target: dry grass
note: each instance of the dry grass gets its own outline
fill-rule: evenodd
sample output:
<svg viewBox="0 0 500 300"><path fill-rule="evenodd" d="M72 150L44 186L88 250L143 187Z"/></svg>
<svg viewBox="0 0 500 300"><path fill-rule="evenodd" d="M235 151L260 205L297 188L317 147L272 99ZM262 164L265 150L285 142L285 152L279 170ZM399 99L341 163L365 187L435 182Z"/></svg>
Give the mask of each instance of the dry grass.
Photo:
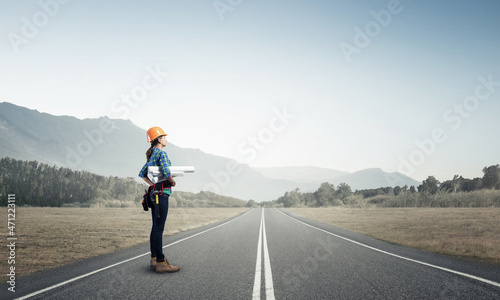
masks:
<svg viewBox="0 0 500 300"><path fill-rule="evenodd" d="M309 218L372 236L378 239L427 251L441 253L494 264L500 265L500 208L374 208L370 209L334 208L288 208L289 211L302 215Z"/></svg>
<svg viewBox="0 0 500 300"><path fill-rule="evenodd" d="M46 208L16 207L16 235L18 239L16 243L16 276L22 276L42 270L56 267L86 258L109 253L148 241L151 224L151 213L138 208L108 208L104 209L84 208ZM164 235L169 235L203 226L226 219L248 209L249 208L170 208ZM6 244L7 230L7 208L3 207L0 214L1 234ZM9 256L8 247L3 247L0 263L1 272L7 272L8 267L7 262Z"/></svg>

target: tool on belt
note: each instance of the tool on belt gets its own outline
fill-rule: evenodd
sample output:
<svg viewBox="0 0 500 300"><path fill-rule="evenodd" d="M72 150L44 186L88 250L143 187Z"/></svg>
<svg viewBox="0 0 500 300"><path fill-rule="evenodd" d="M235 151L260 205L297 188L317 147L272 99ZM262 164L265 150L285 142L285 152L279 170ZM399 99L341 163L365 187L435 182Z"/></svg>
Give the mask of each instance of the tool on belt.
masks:
<svg viewBox="0 0 500 300"><path fill-rule="evenodd" d="M158 190L154 189L152 195L156 196L155 197L155 199L154 206L155 204L156 217L158 218L160 217L159 208L159 201L158 196L162 194L163 194L163 188L160 190Z"/></svg>
<svg viewBox="0 0 500 300"><path fill-rule="evenodd" d="M144 210L147 211L149 210L149 207L153 207L151 205L150 197L149 194L152 187L151 185L148 189L145 189L145 192L143 196L142 205Z"/></svg>
<svg viewBox="0 0 500 300"><path fill-rule="evenodd" d="M164 182L159 182L151 186L146 190L145 191L145 195L144 193L143 198L142 205L144 210L147 211L149 207L154 208L156 212L156 217L160 217L159 208L159 195L163 195L164 189L170 188L171 184L167 181L162 181ZM152 198L153 194L154 196L154 201Z"/></svg>

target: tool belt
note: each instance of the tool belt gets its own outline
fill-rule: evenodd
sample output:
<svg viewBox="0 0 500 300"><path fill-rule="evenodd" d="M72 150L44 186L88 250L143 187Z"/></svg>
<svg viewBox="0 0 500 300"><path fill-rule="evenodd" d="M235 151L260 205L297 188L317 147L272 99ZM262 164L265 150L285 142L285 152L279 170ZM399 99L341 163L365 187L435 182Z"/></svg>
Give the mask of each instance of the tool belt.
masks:
<svg viewBox="0 0 500 300"><path fill-rule="evenodd" d="M166 181L162 181L150 186L146 191L145 189L145 193L143 196L142 205L144 210L148 212L149 208L153 208L155 205L159 205L158 200L158 196L163 194L165 189L169 189L172 187L171 186L170 182ZM159 211L160 210L156 209L157 215L159 218Z"/></svg>

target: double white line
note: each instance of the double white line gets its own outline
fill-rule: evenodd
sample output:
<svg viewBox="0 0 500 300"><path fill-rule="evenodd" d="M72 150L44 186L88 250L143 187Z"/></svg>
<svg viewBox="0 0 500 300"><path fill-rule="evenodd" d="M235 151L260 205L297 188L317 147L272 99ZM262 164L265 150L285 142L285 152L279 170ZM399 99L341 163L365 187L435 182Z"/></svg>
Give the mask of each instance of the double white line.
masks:
<svg viewBox="0 0 500 300"><path fill-rule="evenodd" d="M268 300L272 299L273 300L275 299L274 292L272 274L267 243L266 233L265 229L264 212L264 208L262 208L261 221L259 233L258 247L257 252L256 267L254 284L253 291L253 299L260 299L261 295L262 260L262 247L264 250L264 273L265 283L266 299Z"/></svg>

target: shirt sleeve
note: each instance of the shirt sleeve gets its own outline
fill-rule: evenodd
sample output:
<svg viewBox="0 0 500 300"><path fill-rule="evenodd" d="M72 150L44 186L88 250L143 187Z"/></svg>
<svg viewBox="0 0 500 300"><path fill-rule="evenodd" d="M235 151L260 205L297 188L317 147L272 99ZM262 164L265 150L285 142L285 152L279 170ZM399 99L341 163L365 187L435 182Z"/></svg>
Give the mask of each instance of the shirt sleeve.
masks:
<svg viewBox="0 0 500 300"><path fill-rule="evenodd" d="M160 161L160 166L162 170L164 177L166 178L170 177L171 173L169 168L171 164L166 152L162 151L159 161Z"/></svg>
<svg viewBox="0 0 500 300"><path fill-rule="evenodd" d="M142 178L143 178L147 177L148 173L148 163L146 163L142 168L140 171L138 176Z"/></svg>

